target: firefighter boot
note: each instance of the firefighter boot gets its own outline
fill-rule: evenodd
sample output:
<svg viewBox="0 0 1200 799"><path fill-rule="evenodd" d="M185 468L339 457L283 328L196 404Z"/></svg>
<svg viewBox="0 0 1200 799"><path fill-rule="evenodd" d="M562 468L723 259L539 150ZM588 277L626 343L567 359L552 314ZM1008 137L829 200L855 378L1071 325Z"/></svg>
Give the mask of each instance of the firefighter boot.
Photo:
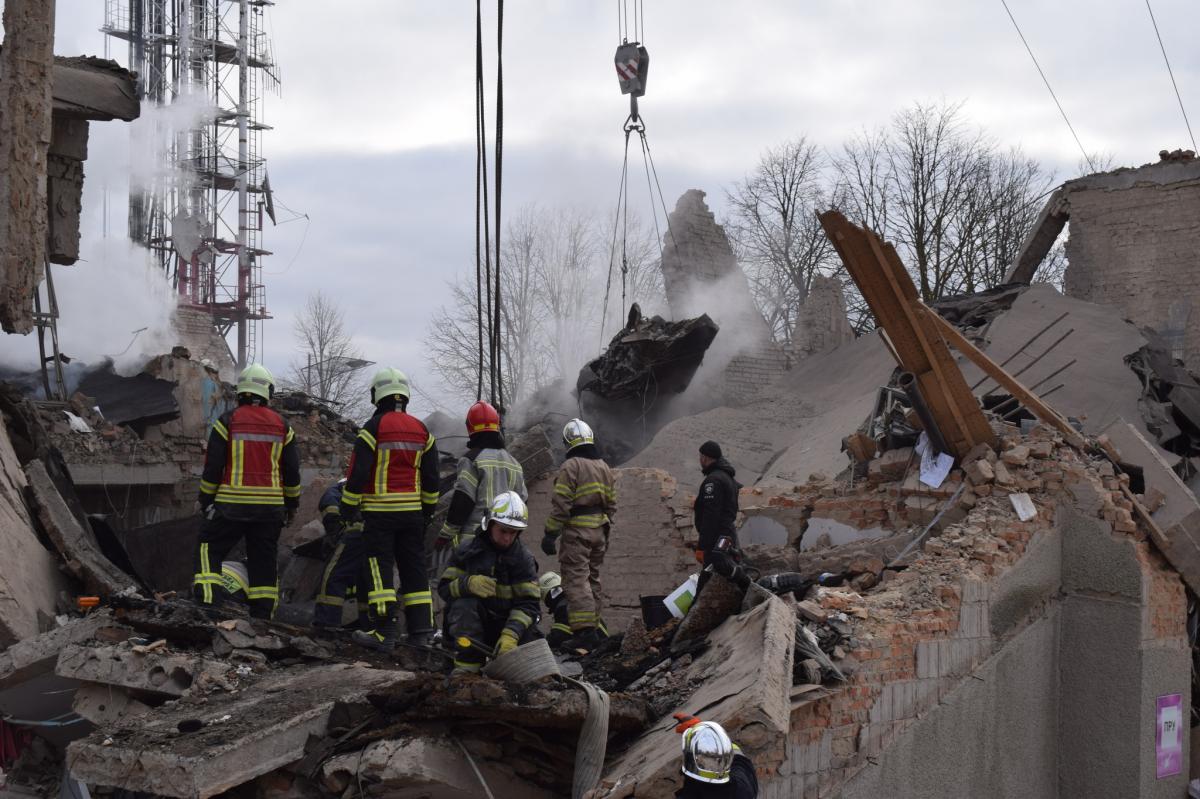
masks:
<svg viewBox="0 0 1200 799"><path fill-rule="evenodd" d="M358 630L353 632L352 637L353 642L366 648L385 653L391 653L394 649L397 639L398 627L396 619L388 618L379 621L373 630L367 631Z"/></svg>

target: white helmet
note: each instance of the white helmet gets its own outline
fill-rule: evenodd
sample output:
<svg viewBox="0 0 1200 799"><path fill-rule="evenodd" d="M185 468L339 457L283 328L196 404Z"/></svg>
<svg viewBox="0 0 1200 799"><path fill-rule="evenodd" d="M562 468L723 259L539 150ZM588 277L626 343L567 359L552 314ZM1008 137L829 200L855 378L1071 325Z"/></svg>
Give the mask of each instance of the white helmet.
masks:
<svg viewBox="0 0 1200 799"><path fill-rule="evenodd" d="M559 574L551 571L541 575L538 582L542 600L545 601L549 596L554 595L556 589L561 593L561 578Z"/></svg>
<svg viewBox="0 0 1200 799"><path fill-rule="evenodd" d="M563 441L568 450L581 445L594 443L594 435L591 427L581 419L576 418L569 421L564 427L562 433Z"/></svg>
<svg viewBox="0 0 1200 799"><path fill-rule="evenodd" d="M683 761L682 770L683 774L701 782L716 784L728 783L730 776L734 747L728 735L720 725L714 722L702 722L685 730L682 737Z"/></svg>
<svg viewBox="0 0 1200 799"><path fill-rule="evenodd" d="M520 530L528 527L528 512L526 504L516 492L506 491L496 496L492 503L487 519L487 527L494 521L506 527Z"/></svg>

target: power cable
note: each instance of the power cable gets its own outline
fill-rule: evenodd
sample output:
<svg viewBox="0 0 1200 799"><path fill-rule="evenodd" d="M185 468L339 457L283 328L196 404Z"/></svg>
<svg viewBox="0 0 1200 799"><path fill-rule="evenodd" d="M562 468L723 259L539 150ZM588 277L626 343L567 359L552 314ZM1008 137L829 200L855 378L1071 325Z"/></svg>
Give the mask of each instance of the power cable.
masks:
<svg viewBox="0 0 1200 799"><path fill-rule="evenodd" d="M483 337L484 333L484 307L485 277L483 273L483 253L481 253L481 235L485 221L481 217L481 208L486 190L485 184L486 176L484 130L485 122L483 104L483 60L481 0L476 0L476 25L477 29L476 44L476 87L475 110L477 155L476 166L476 299L478 347L477 400L481 400L483 395L484 353ZM486 254L487 245L482 248ZM482 215L486 218L486 209Z"/></svg>
<svg viewBox="0 0 1200 799"><path fill-rule="evenodd" d="M502 327L501 297L502 173L503 126L503 70L502 65L504 0L497 0L497 64L495 154L495 263L494 321L492 332L494 343L494 354L491 365L495 387L493 401L500 413L504 413L501 331Z"/></svg>
<svg viewBox="0 0 1200 799"><path fill-rule="evenodd" d="M1058 99L1038 61L1007 4L1006 0L1000 0L1003 6L1044 83L1076 142L1085 160L1094 172L1095 167L1092 159L1083 146L1062 105Z"/></svg>
<svg viewBox="0 0 1200 799"><path fill-rule="evenodd" d="M1149 0L1145 0L1147 9L1150 16L1174 91L1191 141L1193 145L1193 151L1199 151L1185 109L1161 35Z"/></svg>

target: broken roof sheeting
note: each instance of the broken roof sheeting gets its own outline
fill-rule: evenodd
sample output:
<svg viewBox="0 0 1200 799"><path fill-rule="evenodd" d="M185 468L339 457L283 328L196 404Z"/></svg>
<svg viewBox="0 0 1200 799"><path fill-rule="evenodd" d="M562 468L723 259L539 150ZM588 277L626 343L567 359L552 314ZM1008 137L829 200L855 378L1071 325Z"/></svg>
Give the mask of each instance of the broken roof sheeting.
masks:
<svg viewBox="0 0 1200 799"><path fill-rule="evenodd" d="M104 417L113 424L127 424L135 421L178 416L179 407L174 395L175 384L143 373L130 377L119 376L110 367L90 372L79 384L79 391L94 399Z"/></svg>

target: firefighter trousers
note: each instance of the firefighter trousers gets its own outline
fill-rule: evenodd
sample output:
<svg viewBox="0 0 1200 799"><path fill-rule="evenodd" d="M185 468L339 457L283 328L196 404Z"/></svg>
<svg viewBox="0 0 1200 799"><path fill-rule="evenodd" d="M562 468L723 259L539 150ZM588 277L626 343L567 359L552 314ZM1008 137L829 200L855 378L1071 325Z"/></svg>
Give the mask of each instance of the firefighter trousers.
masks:
<svg viewBox="0 0 1200 799"><path fill-rule="evenodd" d="M376 626L393 618L398 604L404 607L407 634L431 633L434 629L432 595L430 588L424 542L425 519L420 511L363 512L366 565L366 577L369 588L367 599L371 622ZM394 583L393 566L399 572L401 592L398 596Z"/></svg>
<svg viewBox="0 0 1200 799"><path fill-rule="evenodd" d="M489 612L482 600L474 597L463 597L451 601L446 612L446 624L449 642L455 644L454 667L477 672L489 656L484 650L494 649L507 622L507 616L499 616ZM541 637L535 626L529 626L518 641L520 645ZM467 649L456 645L460 638L466 638L472 643Z"/></svg>
<svg viewBox="0 0 1200 799"><path fill-rule="evenodd" d="M211 518L206 518L202 522L195 562L194 592L196 601L211 605L221 585L221 566L226 557L238 542L244 539L246 547L248 580L247 597L251 615L257 618L269 619L273 616L279 597L276 556L278 541L282 527L282 518L265 517L261 519L236 520L223 517L219 508Z"/></svg>
<svg viewBox="0 0 1200 799"><path fill-rule="evenodd" d="M313 624L333 627L342 625L344 601L352 597L356 600L360 623L366 615L367 598L371 589L367 579L365 538L362 530L346 531L341 537L326 563L314 610Z"/></svg>
<svg viewBox="0 0 1200 799"><path fill-rule="evenodd" d="M608 526L596 528L585 528L566 526L563 530L559 544L560 572L568 609L569 626L574 634L598 626L602 612L600 569L607 548Z"/></svg>

